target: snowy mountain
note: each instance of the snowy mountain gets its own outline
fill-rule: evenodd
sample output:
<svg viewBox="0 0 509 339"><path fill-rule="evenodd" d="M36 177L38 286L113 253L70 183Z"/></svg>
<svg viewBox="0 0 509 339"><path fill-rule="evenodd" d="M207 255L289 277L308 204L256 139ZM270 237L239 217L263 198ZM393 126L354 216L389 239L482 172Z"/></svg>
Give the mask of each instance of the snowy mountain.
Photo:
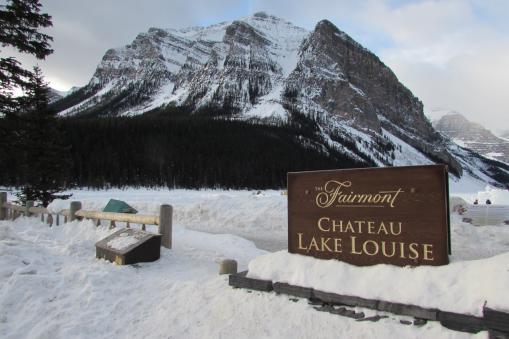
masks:
<svg viewBox="0 0 509 339"><path fill-rule="evenodd" d="M470 121L458 112L451 112L433 123L434 127L440 132L450 138L459 145L470 149L489 158L509 163L509 141L500 138L496 136L490 131L479 124Z"/></svg>
<svg viewBox="0 0 509 339"><path fill-rule="evenodd" d="M62 99L66 94L67 96L67 92L60 91L53 88L49 88L48 95L48 101L50 104Z"/></svg>
<svg viewBox="0 0 509 339"><path fill-rule="evenodd" d="M436 132L423 113L423 105L377 57L327 20L320 21L312 31L307 31L284 20L264 13L257 13L249 17L205 27L193 27L179 30L152 28L138 35L130 45L106 51L89 83L56 104L61 116L79 115L84 116L127 116L162 110L166 107L182 107L192 114L213 110L229 118L250 120L270 124L283 124L306 120L316 131L316 138L301 142L324 152L332 147L355 160L378 166L411 165L439 162L448 164L450 171L460 177L464 170L483 180L500 183L499 175L509 176L509 169L499 169L497 165L489 164L474 154L462 159L462 152Z"/></svg>
<svg viewBox="0 0 509 339"><path fill-rule="evenodd" d="M73 87L66 91L62 91L49 87L48 98L49 105L56 102L71 94L80 89L79 87L75 86L73 86Z"/></svg>

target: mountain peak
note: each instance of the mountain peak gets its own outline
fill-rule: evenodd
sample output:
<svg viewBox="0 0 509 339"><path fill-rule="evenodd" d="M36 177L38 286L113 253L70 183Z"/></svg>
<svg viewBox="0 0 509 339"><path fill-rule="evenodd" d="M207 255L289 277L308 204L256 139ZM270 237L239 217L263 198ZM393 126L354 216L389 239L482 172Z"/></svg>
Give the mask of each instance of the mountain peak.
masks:
<svg viewBox="0 0 509 339"><path fill-rule="evenodd" d="M469 121L460 112L453 110L452 110L443 115L452 118L460 119Z"/></svg>
<svg viewBox="0 0 509 339"><path fill-rule="evenodd" d="M270 15L263 11L259 11L259 12L254 13L252 16L256 18L266 19L270 17L275 18L277 17Z"/></svg>
<svg viewBox="0 0 509 339"><path fill-rule="evenodd" d="M314 30L310 32L287 21L264 12L257 12L248 17L208 26L177 29L152 28L140 34L127 46L107 51L88 85L81 89L62 105L61 115L134 115L152 111L164 111L167 106L179 107L192 114L214 110L225 116L248 120L256 119L268 124L282 124L301 123L305 119L323 141L324 148L333 147L360 161L381 166L412 165L435 162L447 163L454 174L461 175L462 165L449 152L446 141L431 125L424 115L422 104L377 57L328 20L319 21ZM408 157L403 150L415 153Z"/></svg>
<svg viewBox="0 0 509 339"><path fill-rule="evenodd" d="M333 23L326 19L325 19L318 22L315 27L315 30L320 30L331 31L335 33L340 33L340 31Z"/></svg>
<svg viewBox="0 0 509 339"><path fill-rule="evenodd" d="M248 17L249 18L257 20L264 20L269 21L291 23L286 20L282 18L268 13L263 11L258 11L260 12L257 12Z"/></svg>
<svg viewBox="0 0 509 339"><path fill-rule="evenodd" d="M477 123L469 121L465 116L460 113L455 111L451 111L438 120L434 122L434 127L443 134L452 139L453 141L461 146L469 148L489 158L509 163L509 142L497 137L489 130Z"/></svg>
<svg viewBox="0 0 509 339"><path fill-rule="evenodd" d="M459 129L463 128L467 128L469 130L479 132L486 134L486 136L491 135L488 137L494 136L491 131L487 130L485 127L478 123L468 120L464 115L457 111L452 110L444 115L439 119L435 121L434 125L438 126L449 125L450 127L454 126Z"/></svg>

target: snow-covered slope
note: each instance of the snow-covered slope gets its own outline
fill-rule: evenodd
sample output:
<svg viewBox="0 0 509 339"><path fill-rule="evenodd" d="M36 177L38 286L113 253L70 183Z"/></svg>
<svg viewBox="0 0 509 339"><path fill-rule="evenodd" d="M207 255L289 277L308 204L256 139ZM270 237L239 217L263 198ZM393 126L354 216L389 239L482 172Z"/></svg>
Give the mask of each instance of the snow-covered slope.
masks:
<svg viewBox="0 0 509 339"><path fill-rule="evenodd" d="M88 85L88 90L95 92L94 96L61 112L62 115L76 114L100 104L104 104L120 94L129 99L110 109L109 113L117 115L139 114L166 104L187 105L195 109L212 105L223 107L227 104L231 108L241 112L260 111L260 107L267 103L277 106L282 88L282 82L294 69L297 62L299 47L303 40L309 33L281 19L261 13L232 22L226 22L206 27L193 27L179 30L151 28L148 32L139 34L130 45L107 51ZM285 113L279 104L274 115L280 117ZM267 116L266 110L262 111L261 116Z"/></svg>

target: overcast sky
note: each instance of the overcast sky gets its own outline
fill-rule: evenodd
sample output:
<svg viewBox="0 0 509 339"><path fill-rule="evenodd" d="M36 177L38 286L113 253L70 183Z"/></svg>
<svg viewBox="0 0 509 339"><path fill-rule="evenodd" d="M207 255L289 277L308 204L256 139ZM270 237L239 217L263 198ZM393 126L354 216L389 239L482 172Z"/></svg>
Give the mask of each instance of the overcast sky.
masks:
<svg viewBox="0 0 509 339"><path fill-rule="evenodd" d="M76 85L83 86L89 81L98 63L107 49L130 43L137 34L151 27L176 28L198 25L202 26L232 20L262 11L284 18L311 31L319 20L327 19L379 56L396 74L401 82L423 101L428 112L436 108L459 111L468 118L496 131L509 128L509 0L460 0L442 1L368 0L364 1L346 0L279 1L275 0L147 0L143 1L135 0L42 0L43 10L53 16L53 27L47 32L54 37L53 47L55 52L40 64L48 80L55 89L64 90ZM15 55L28 66L34 62L30 57ZM2 55L10 52L4 49Z"/></svg>

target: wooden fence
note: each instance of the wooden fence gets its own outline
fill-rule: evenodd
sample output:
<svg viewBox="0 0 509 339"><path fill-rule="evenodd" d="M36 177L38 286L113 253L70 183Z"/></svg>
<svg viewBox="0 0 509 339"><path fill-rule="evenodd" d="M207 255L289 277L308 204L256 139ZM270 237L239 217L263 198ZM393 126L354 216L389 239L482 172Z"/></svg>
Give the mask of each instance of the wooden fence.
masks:
<svg viewBox="0 0 509 339"><path fill-rule="evenodd" d="M108 220L110 223L110 228L116 227L116 222L125 222L128 229L131 223L142 224L142 230L146 230L146 225L154 225L158 226L158 233L162 235L161 242L162 246L168 248L172 248L172 219L173 209L171 205L164 204L160 206L160 211L159 215L146 215L123 213L119 213L96 211L87 211L81 209L82 205L80 201L72 201L68 209L61 210L57 213L51 213L47 208L39 207L35 207L33 201L27 201L26 206L17 205L7 202L7 192L0 192L0 220L15 219L21 215L28 216L39 216L42 222L46 222L49 226L53 226L54 222L58 226L62 216L64 224L65 222L84 219L89 219L93 220L96 226L100 226L101 220Z"/></svg>

